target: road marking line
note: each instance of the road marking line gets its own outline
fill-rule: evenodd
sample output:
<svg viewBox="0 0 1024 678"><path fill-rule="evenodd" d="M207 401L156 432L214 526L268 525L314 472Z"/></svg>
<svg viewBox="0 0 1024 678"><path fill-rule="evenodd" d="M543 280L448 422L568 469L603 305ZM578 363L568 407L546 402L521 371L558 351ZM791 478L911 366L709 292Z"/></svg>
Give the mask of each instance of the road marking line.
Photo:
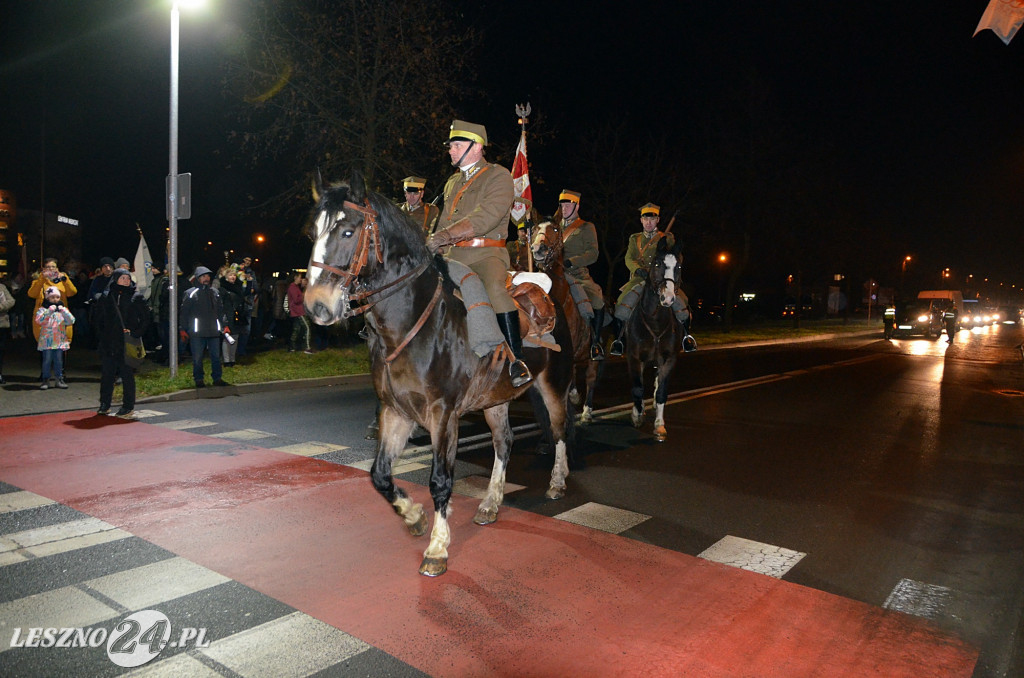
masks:
<svg viewBox="0 0 1024 678"><path fill-rule="evenodd" d="M883 604L884 608L893 610L916 616L934 620L941 618L952 599L952 589L909 579L901 579Z"/></svg>
<svg viewBox="0 0 1024 678"><path fill-rule="evenodd" d="M0 652L8 650L13 636L11 629L16 626L25 629L38 627L51 628L86 627L117 616L118 612L77 587L69 586L24 597L0 604L0 627L5 628L5 633L0 634Z"/></svg>
<svg viewBox="0 0 1024 678"><path fill-rule="evenodd" d="M369 649L370 645L336 628L302 613L296 612L213 642L210 647L200 650L203 655L247 678L286 678L308 676L347 660ZM286 653L282 648L290 648Z"/></svg>
<svg viewBox="0 0 1024 678"><path fill-rule="evenodd" d="M73 538L105 531L116 530L114 526L92 516L87 518L11 533L0 536L0 551L7 551L22 548L29 548Z"/></svg>
<svg viewBox="0 0 1024 678"><path fill-rule="evenodd" d="M349 449L348 447L329 443L313 441L301 443L273 448L273 449L284 452L297 455L310 457L337 451Z"/></svg>
<svg viewBox="0 0 1024 678"><path fill-rule="evenodd" d="M166 659L146 664L139 668L124 675L134 678L178 678L185 676L192 678L222 678L223 674L212 669L185 652Z"/></svg>
<svg viewBox="0 0 1024 678"><path fill-rule="evenodd" d="M556 515L556 519L613 534L619 534L640 524L650 519L651 516L593 502L589 502L570 510Z"/></svg>
<svg viewBox="0 0 1024 678"><path fill-rule="evenodd" d="M275 436L276 434L254 429L240 429L242 430L231 431L223 433L213 434L209 437L214 437L241 440L256 440Z"/></svg>
<svg viewBox="0 0 1024 678"><path fill-rule="evenodd" d="M218 425L217 422L197 419L186 419L184 420L177 420L166 422L160 422L153 424L159 426L173 430L184 430Z"/></svg>
<svg viewBox="0 0 1024 678"><path fill-rule="evenodd" d="M131 610L139 610L231 581L231 579L183 558L175 557L87 581L84 585Z"/></svg>
<svg viewBox="0 0 1024 678"><path fill-rule="evenodd" d="M463 478L455 481L453 488L453 492L466 496L483 500L487 495L487 489L490 481L489 477L476 475ZM504 488L504 496L526 488L524 486L512 483L506 482Z"/></svg>
<svg viewBox="0 0 1024 678"><path fill-rule="evenodd" d="M728 535L698 555L701 558L746 570L763 574L780 579L807 554L785 548Z"/></svg>
<svg viewBox="0 0 1024 678"><path fill-rule="evenodd" d="M9 513L53 504L57 503L55 501L37 494L25 491L16 491L11 493L0 494L0 513Z"/></svg>
<svg viewBox="0 0 1024 678"><path fill-rule="evenodd" d="M133 412L136 419L141 419L154 417L161 416L167 416L168 413L163 411L144 409L137 409Z"/></svg>

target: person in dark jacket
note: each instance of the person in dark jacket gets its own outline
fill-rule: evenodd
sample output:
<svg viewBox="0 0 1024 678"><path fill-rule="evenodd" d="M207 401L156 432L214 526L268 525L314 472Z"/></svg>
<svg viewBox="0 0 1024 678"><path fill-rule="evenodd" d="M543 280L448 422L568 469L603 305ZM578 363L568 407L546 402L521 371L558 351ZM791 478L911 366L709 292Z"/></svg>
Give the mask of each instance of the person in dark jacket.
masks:
<svg viewBox="0 0 1024 678"><path fill-rule="evenodd" d="M212 271L204 266L198 266L193 276L195 286L185 292L179 320L180 326L188 335L192 357L195 386L200 388L205 386L203 359L204 349L210 351L211 373L214 385L221 386L229 385L222 378L222 367L220 345L222 336L230 327L226 319L222 299L219 291L211 286Z"/></svg>
<svg viewBox="0 0 1024 678"><path fill-rule="evenodd" d="M234 367L236 358L243 356L242 349L250 330L250 314L247 297L247 290L240 279L236 268L232 266L224 269L220 282L220 293L231 337L237 340L233 344L226 336L221 347L225 366Z"/></svg>
<svg viewBox="0 0 1024 678"><path fill-rule="evenodd" d="M101 361L100 406L97 413L103 415L109 413L116 378L121 377L123 393L122 405L115 416L130 418L134 409L136 390L135 386L134 369L125 363L125 348L124 335L130 332L133 337L142 337L150 322L149 309L142 293L138 292L127 269L115 269L112 274L107 289L92 300L92 318Z"/></svg>

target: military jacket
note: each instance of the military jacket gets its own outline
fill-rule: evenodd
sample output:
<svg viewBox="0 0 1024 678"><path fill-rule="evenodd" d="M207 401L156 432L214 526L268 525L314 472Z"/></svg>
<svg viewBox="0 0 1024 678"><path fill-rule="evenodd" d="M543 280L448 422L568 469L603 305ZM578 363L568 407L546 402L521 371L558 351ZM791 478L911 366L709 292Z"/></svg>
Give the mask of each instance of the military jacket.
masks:
<svg viewBox="0 0 1024 678"><path fill-rule="evenodd" d="M435 205L421 202L411 210L407 202L400 205L400 210L404 213L411 216L415 222L421 225L425 234L428 236L433 233L441 210Z"/></svg>
<svg viewBox="0 0 1024 678"><path fill-rule="evenodd" d="M572 223L568 224L563 221L564 262L568 273L573 274L578 273L573 269L583 269L580 274L587 274L586 267L596 262L599 252L596 229L593 223L586 221L581 218L576 218Z"/></svg>
<svg viewBox="0 0 1024 678"><path fill-rule="evenodd" d="M667 237L669 246L674 246L674 235L657 231L647 238L644 231L630 235L625 261L631 277L620 289L624 291L630 290L644 279L636 272L640 270L647 270L653 261L657 248L658 241L663 237Z"/></svg>
<svg viewBox="0 0 1024 678"><path fill-rule="evenodd" d="M471 266L483 258L501 257L508 266L508 253L504 246L507 236L510 212L514 196L513 180L509 171L500 165L488 163L482 159L467 171L460 171L450 177L443 190L444 206L434 232L446 229L457 222L468 221L474 237L501 241L501 247L450 247L446 256Z"/></svg>

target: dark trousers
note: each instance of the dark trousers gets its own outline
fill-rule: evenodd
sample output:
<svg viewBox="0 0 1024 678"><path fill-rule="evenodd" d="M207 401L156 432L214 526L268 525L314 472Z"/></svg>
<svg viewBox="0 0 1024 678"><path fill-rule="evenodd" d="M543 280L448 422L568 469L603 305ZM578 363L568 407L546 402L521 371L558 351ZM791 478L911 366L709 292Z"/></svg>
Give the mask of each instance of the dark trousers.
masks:
<svg viewBox="0 0 1024 678"><path fill-rule="evenodd" d="M136 393L135 374L134 369L125 364L122 356L117 357L101 354L100 406L110 408L116 377L120 376L122 380L123 395L122 406L130 410L134 408Z"/></svg>
<svg viewBox="0 0 1024 678"><path fill-rule="evenodd" d="M221 347L221 336L205 337L190 335L190 350L192 355L193 375L195 383L204 382L203 354L204 348L209 350L211 363L211 375L214 382L221 380L222 376Z"/></svg>

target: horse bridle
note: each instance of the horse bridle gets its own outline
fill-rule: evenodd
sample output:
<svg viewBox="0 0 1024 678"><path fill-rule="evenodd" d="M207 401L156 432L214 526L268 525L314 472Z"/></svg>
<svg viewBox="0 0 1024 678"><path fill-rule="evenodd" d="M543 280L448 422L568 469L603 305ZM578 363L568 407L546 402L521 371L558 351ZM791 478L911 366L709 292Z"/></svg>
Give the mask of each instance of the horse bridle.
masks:
<svg viewBox="0 0 1024 678"><path fill-rule="evenodd" d="M379 226L377 222L378 212L372 208L368 200L362 205L347 201L342 202L344 207L364 215L364 222L356 247L356 253L347 271L325 262L310 261L310 265L334 274L341 278L340 284L346 303L341 317L347 318L368 312L371 308L396 292L423 273L432 264L429 259L411 271L378 288L349 292L368 260L371 244L378 263L383 263L383 256ZM384 359L388 366L411 341L423 326L439 300L442 289L441 279L439 274L433 297L418 320L399 345ZM386 291L387 293L375 300L352 309L347 302L364 300Z"/></svg>
<svg viewBox="0 0 1024 678"><path fill-rule="evenodd" d="M429 266L429 260L415 269L378 288L348 292L355 283L369 258L370 247L373 247L374 255L378 263L384 263L379 228L377 221L378 213L370 206L368 200L363 206L349 201L344 201L342 206L364 215L364 223L356 247L356 252L348 271L324 262L311 261L310 265L324 270L341 278L340 285L345 294L346 301L361 301L371 296L390 290L387 294L371 302L352 309L346 308L342 315L346 318L365 313L375 305L400 289L400 285L407 283L425 271Z"/></svg>

